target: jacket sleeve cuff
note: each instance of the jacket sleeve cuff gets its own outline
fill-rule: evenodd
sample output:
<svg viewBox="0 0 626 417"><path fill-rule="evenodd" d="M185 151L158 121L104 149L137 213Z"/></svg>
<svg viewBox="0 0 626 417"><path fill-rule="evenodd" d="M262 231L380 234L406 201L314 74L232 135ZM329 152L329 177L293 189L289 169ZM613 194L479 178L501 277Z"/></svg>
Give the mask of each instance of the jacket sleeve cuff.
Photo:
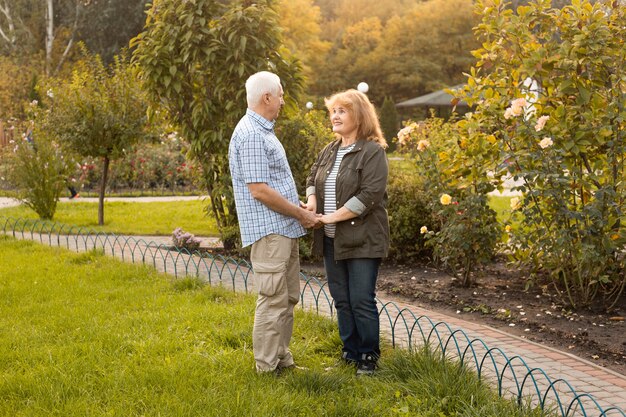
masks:
<svg viewBox="0 0 626 417"><path fill-rule="evenodd" d="M315 193L315 186L308 186L306 190L306 195L307 199L310 195L314 195Z"/></svg>
<svg viewBox="0 0 626 417"><path fill-rule="evenodd" d="M351 198L343 205L352 212L358 215L358 216L362 215L365 211L366 210L366 206L356 197Z"/></svg>

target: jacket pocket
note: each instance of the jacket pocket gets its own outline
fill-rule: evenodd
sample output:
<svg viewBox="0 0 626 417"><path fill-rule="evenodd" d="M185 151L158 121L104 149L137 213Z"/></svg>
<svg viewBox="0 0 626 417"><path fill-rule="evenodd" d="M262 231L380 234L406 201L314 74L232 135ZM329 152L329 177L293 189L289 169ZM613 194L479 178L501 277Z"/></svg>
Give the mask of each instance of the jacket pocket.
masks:
<svg viewBox="0 0 626 417"><path fill-rule="evenodd" d="M346 221L345 234L345 247L350 248L354 248L363 246L366 242L367 233L367 229L364 224L363 219L357 217Z"/></svg>

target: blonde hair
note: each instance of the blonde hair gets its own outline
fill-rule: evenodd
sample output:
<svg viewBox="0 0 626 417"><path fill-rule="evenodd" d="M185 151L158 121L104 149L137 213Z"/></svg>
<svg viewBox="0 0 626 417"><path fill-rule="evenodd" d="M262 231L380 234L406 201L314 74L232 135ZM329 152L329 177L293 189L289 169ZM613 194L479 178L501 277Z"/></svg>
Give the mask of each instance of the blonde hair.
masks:
<svg viewBox="0 0 626 417"><path fill-rule="evenodd" d="M325 105L331 114L334 107L341 106L348 110L354 118L357 125L357 138L364 138L368 140L374 141L384 148L388 146L381 129L378 117L375 108L366 95L354 89L350 89L343 92L336 93L330 97L325 99Z"/></svg>

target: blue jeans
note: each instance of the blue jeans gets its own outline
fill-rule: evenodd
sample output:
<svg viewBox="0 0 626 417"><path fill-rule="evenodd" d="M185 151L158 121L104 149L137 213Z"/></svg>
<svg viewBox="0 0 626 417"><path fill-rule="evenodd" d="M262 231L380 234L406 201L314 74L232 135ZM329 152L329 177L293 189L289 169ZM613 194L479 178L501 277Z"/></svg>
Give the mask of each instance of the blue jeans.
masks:
<svg viewBox="0 0 626 417"><path fill-rule="evenodd" d="M378 271L381 262L381 258L358 258L335 261L334 256L334 239L325 236L323 250L325 268L331 295L334 300L337 313L339 333L343 344L344 358L353 361L359 361L363 354L371 354L377 359L380 355L379 317L375 297L375 290Z"/></svg>

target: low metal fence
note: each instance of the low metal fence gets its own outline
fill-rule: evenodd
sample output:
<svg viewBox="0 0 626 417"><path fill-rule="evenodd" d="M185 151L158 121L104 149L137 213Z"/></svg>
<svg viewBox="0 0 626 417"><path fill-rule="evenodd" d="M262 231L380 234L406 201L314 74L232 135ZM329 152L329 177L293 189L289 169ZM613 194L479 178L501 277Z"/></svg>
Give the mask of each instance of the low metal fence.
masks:
<svg viewBox="0 0 626 417"><path fill-rule="evenodd" d="M539 407L547 414L565 417L580 416L619 416L626 417L626 413L619 407L602 405L590 394L578 391L563 378L552 379L543 369L531 366L519 355L509 356L500 347L491 347L481 339L472 337L462 329L455 329L446 322L433 320L425 315L418 315L410 307L402 307L395 302L378 299L381 330L389 336L392 346L414 350L426 346L448 358L476 371L479 377L497 385L498 394L503 397L516 399L520 406ZM190 251L134 237L95 231L87 228L46 221L0 217L0 224L2 232L15 238L32 240L52 246L62 247L74 251L100 250L107 254L132 263L141 263L178 277L198 277L213 285L229 286L235 291L250 292L254 287L251 277L252 268L248 261L210 252ZM300 300L301 308L327 316L334 317L334 306L325 281L301 273L302 285Z"/></svg>

